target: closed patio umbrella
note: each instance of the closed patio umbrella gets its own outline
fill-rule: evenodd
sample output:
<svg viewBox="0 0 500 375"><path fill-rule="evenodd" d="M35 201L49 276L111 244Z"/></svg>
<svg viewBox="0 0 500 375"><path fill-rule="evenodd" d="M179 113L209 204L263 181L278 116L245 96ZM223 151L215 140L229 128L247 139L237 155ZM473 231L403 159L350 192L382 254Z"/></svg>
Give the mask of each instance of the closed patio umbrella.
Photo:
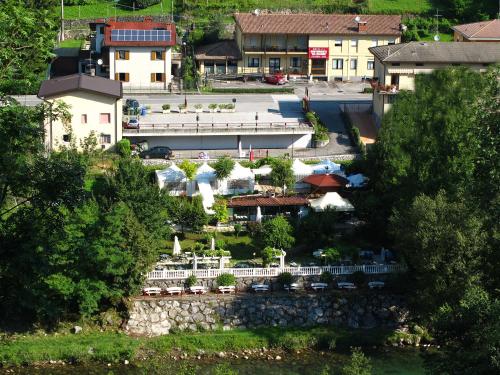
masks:
<svg viewBox="0 0 500 375"><path fill-rule="evenodd" d="M260 222L262 221L262 217L261 208L260 206L257 206L256 218L255 220L256 222Z"/></svg>
<svg viewBox="0 0 500 375"><path fill-rule="evenodd" d="M215 239L213 236L211 239L211 245L210 250L214 251L215 249Z"/></svg>
<svg viewBox="0 0 500 375"><path fill-rule="evenodd" d="M181 247L177 236L175 236L174 239L173 255L176 256L181 254Z"/></svg>

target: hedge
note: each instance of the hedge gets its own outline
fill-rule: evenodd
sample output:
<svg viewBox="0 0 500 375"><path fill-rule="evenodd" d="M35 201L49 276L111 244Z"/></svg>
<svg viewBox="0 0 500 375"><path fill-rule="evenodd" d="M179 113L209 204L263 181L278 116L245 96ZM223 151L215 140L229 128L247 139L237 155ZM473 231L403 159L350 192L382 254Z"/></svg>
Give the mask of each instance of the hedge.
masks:
<svg viewBox="0 0 500 375"><path fill-rule="evenodd" d="M255 93L294 93L294 88L290 87L270 88L213 88L208 92L217 93L230 93L239 94L250 93L248 94Z"/></svg>

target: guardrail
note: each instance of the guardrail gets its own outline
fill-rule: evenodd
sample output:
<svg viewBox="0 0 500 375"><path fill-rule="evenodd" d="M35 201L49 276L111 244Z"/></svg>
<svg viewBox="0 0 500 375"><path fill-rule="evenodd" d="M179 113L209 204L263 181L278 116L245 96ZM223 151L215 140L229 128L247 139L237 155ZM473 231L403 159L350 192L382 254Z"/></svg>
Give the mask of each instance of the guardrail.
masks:
<svg viewBox="0 0 500 375"><path fill-rule="evenodd" d="M352 266L296 267L274 268L239 268L217 269L191 270L156 270L148 273L148 280L157 280L186 279L193 274L199 279L206 279L215 278L224 273L229 273L238 278L261 277L276 277L283 272L289 272L295 276L316 276L321 275L325 271L329 272L333 275L348 275L357 271L361 271L367 274L383 274L394 273L404 271L404 266L399 264L393 265L360 265Z"/></svg>

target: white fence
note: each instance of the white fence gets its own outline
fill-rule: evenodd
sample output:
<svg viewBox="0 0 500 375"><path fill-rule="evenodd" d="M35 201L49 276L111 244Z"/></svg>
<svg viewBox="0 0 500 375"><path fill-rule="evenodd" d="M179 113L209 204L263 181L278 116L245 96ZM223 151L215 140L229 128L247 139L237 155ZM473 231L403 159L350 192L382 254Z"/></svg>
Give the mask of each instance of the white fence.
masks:
<svg viewBox="0 0 500 375"><path fill-rule="evenodd" d="M148 280L160 280L185 279L194 274L199 279L206 279L215 278L221 274L226 273L233 274L236 278L259 277L276 277L283 272L288 272L295 276L315 276L327 271L334 275L348 275L357 271L361 271L367 274L384 274L400 272L404 270L404 266L397 264L393 265L361 265L351 266L299 267L271 268L238 268L216 269L192 270L161 270L153 271L148 274Z"/></svg>

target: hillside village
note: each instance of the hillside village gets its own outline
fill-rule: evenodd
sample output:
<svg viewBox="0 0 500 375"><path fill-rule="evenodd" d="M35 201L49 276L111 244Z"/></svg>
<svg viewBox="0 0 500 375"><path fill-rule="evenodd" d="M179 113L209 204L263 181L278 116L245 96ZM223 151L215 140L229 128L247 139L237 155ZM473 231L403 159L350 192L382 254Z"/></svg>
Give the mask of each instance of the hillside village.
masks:
<svg viewBox="0 0 500 375"><path fill-rule="evenodd" d="M238 360L277 362L300 351L329 352L328 366L314 360L312 374L383 374L374 349L372 362L369 347L419 347L408 355L416 374L494 373L498 369L498 267L499 127L500 11L486 1L462 6L453 0L431 1L308 1L266 6L260 2L128 1L37 2L8 0L0 6L5 55L0 56L0 129L2 148L0 179L0 299L5 307L0 314L0 366L21 365L20 350L26 353L23 365L106 362L110 368L167 358L177 363L168 371L192 373L247 373ZM81 347L83 338L103 343L97 354ZM61 357L64 340L75 341ZM49 340L38 348L28 340ZM205 372L189 367L198 360Z"/></svg>

